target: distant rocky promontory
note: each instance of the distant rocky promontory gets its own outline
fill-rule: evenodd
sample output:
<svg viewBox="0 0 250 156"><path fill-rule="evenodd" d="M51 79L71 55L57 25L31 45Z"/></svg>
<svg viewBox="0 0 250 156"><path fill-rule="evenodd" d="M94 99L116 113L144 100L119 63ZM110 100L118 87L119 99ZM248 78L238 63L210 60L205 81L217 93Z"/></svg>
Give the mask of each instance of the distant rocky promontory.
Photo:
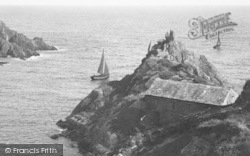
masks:
<svg viewBox="0 0 250 156"><path fill-rule="evenodd" d="M30 39L28 38L24 35L8 28L4 23L5 22L0 21L0 57L5 57L9 56L22 59L28 58L32 56L39 56L39 53L36 51L43 50L56 50L58 49L53 46L47 45L43 40L42 38L35 37L34 39Z"/></svg>
<svg viewBox="0 0 250 156"><path fill-rule="evenodd" d="M241 156L250 154L250 132L249 128L250 122L250 81L247 82L240 96L235 101L235 97L230 98L234 93L230 84L223 78L212 64L207 60L205 56L199 56L185 49L182 43L175 40L171 31L170 36L167 34L164 39L159 41L151 47L149 46L147 54L133 74L126 76L119 81L112 81L93 90L87 97L82 100L65 120L58 121L57 125L65 130L61 134L52 136L53 139L61 136L69 138L77 142L79 150L86 156L198 156ZM235 104L226 103L231 101Z"/></svg>

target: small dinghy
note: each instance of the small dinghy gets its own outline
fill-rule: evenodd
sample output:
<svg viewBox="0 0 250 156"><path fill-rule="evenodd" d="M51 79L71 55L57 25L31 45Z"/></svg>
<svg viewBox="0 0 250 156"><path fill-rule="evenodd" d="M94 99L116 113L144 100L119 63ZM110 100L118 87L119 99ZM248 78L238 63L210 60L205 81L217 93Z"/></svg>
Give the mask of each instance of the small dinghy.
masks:
<svg viewBox="0 0 250 156"><path fill-rule="evenodd" d="M212 48L216 49L220 48L221 44L219 35L219 31L218 33L218 37L217 44Z"/></svg>
<svg viewBox="0 0 250 156"><path fill-rule="evenodd" d="M91 76L91 79L94 80L101 80L108 79L109 77L109 70L104 57L104 52L103 50L102 56L99 67L97 73L101 74L99 75L95 75Z"/></svg>

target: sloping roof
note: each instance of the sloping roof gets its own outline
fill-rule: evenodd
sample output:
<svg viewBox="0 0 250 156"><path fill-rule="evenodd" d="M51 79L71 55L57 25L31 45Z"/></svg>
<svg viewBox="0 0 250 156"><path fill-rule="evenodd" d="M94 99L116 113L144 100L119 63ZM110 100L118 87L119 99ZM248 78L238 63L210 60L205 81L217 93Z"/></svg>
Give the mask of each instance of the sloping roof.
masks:
<svg viewBox="0 0 250 156"><path fill-rule="evenodd" d="M165 80L158 78L157 77L149 89L145 92L145 95L149 95L153 96L180 100L193 102L207 104L222 106L223 106L234 103L238 96L236 92L231 89L226 89L221 87L208 85L191 83L187 82L181 82L170 80Z"/></svg>

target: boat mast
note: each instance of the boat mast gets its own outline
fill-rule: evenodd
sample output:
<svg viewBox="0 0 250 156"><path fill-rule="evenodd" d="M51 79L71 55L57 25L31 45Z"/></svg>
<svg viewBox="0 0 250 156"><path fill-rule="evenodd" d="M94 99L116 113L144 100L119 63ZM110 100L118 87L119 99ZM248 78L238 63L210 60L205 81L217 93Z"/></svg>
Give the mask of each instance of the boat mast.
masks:
<svg viewBox="0 0 250 156"><path fill-rule="evenodd" d="M220 37L220 33L218 31L218 36L217 45L221 46L219 45L221 45L220 39L219 35Z"/></svg>
<svg viewBox="0 0 250 156"><path fill-rule="evenodd" d="M102 63L103 69L103 74L105 74L105 65L106 63L104 57L104 48L103 50L103 63L102 61L103 65Z"/></svg>

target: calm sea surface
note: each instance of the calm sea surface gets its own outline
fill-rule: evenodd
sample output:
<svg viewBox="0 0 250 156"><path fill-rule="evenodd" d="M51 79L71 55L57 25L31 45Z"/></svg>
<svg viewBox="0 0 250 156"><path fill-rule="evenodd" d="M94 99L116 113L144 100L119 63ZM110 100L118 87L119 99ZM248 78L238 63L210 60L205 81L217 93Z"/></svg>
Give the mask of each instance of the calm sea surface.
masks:
<svg viewBox="0 0 250 156"><path fill-rule="evenodd" d="M131 74L136 67L141 63L141 59L146 55L148 43L152 40L152 42L156 42L159 38L163 38L166 31L174 30L176 34L176 40L180 40L185 44L187 49L196 53L205 55L229 82L234 84L236 90L240 92L245 80L250 78L250 8L246 7L196 7L192 8L170 7L151 7L144 8L140 7L122 8L108 7L104 8L66 7L1 7L0 8L0 20L4 21L8 27L31 38L37 36L42 37L48 44L57 46L60 51L41 51L39 57L32 57L25 61L11 58L0 58L0 61L6 61L10 63L0 67L0 143L64 143L64 156L79 156L78 150L74 146L74 142L61 138L57 140L51 140L49 136L59 132L58 127L54 124L60 119L62 119L69 115L73 109L89 92L101 83L90 81L90 76L95 73L98 67L102 50L105 49L105 55L111 74L110 80L118 80L127 74ZM221 36L222 46L220 52L211 48L216 44L216 39L206 41L204 38L196 40L190 40L187 35L189 28L188 23L189 19L200 16L207 18L226 12L232 12L231 20L239 24L235 31Z"/></svg>

